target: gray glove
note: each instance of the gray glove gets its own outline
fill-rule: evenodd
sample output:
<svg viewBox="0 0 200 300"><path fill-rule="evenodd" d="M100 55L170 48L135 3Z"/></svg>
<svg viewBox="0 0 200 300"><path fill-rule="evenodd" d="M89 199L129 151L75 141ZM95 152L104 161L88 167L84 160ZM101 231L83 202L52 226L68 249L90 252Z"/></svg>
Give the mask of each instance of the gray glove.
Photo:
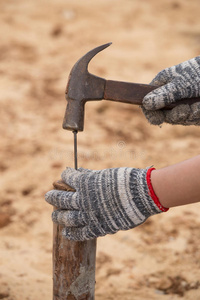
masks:
<svg viewBox="0 0 200 300"><path fill-rule="evenodd" d="M163 70L154 78L150 84L154 85L159 87L145 96L143 100L143 104L142 109L146 117L151 124L158 125L162 124L164 122L173 124L190 125L200 125L200 102L195 103L190 105L179 105L171 110L162 110L162 108L171 103L177 102L181 99L185 98L200 97L200 56L197 57L192 59L184 62L180 64Z"/></svg>
<svg viewBox="0 0 200 300"><path fill-rule="evenodd" d="M160 204L158 199L151 199L152 192L150 180L150 173L152 169L116 168L97 171L82 169L75 170L71 168L67 168L62 174L62 180L76 190L76 192L69 192L57 190L52 190L46 193L46 201L59 209L52 213L53 221L65 226L63 234L67 239L81 241L87 240L108 234L112 234L120 230L127 230L135 227L141 224L150 216L167 210Z"/></svg>

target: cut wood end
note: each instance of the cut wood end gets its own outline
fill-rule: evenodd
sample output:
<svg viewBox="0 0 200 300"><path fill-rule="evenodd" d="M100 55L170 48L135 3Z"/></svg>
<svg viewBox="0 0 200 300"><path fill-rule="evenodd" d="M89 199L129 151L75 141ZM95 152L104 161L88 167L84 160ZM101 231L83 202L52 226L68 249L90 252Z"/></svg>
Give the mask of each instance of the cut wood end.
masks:
<svg viewBox="0 0 200 300"><path fill-rule="evenodd" d="M58 181L54 181L53 184L54 189L60 190L67 191L75 192L75 189L65 183L61 180L56 180Z"/></svg>

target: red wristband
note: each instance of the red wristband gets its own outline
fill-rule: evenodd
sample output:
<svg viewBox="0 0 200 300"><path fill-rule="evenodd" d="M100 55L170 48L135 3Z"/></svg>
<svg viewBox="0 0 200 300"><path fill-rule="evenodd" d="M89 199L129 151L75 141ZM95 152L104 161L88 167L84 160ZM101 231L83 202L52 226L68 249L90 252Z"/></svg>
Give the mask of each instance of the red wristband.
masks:
<svg viewBox="0 0 200 300"><path fill-rule="evenodd" d="M155 193L151 182L151 172L156 169L154 168L149 168L146 175L147 184L149 191L149 195L152 199L156 205L161 211L165 212L169 210L169 208L165 208L160 202L159 199Z"/></svg>

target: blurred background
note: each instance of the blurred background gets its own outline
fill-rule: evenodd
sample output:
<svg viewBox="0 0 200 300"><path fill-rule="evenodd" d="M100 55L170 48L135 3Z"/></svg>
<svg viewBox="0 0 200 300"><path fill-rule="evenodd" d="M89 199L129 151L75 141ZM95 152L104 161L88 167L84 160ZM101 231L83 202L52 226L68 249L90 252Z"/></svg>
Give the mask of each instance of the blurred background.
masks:
<svg viewBox="0 0 200 300"><path fill-rule="evenodd" d="M0 299L11 300L20 300L51 299L52 291L52 266L51 262L52 238L51 207L44 202L44 193L52 188L52 182L60 177L62 170L67 166L73 167L73 134L62 129L62 123L66 106L64 94L69 72L76 61L89 50L104 43L113 42L111 46L96 56L90 64L90 71L99 76L109 79L145 83L149 83L156 74L162 69L182 62L200 54L200 21L199 16L200 4L198 0L189 1L185 0L94 0L77 1L61 0L26 1L22 0L8 0L0 2L0 49L1 131L0 142L1 146L0 159L1 184L0 209ZM200 205L196 204L179 208L171 209L168 213L153 217L139 228L98 239L96 286L96 299L100 300L193 299L200 299L200 218L198 213ZM86 104L85 131L78 134L78 164L82 167L94 169L123 166L143 168L152 165L158 168L184 160L199 154L200 128L164 125L159 127L150 126L138 107L105 101L100 101Z"/></svg>

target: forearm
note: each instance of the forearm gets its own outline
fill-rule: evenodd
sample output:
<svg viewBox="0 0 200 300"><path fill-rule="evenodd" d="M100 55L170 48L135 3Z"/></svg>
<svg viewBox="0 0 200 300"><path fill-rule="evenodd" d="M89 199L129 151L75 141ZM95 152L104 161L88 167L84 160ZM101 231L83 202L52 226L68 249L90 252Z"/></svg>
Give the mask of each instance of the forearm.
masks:
<svg viewBox="0 0 200 300"><path fill-rule="evenodd" d="M165 207L172 207L199 202L200 200L200 155L177 164L160 169L152 171L151 176L151 181L155 192L158 197L161 204Z"/></svg>

